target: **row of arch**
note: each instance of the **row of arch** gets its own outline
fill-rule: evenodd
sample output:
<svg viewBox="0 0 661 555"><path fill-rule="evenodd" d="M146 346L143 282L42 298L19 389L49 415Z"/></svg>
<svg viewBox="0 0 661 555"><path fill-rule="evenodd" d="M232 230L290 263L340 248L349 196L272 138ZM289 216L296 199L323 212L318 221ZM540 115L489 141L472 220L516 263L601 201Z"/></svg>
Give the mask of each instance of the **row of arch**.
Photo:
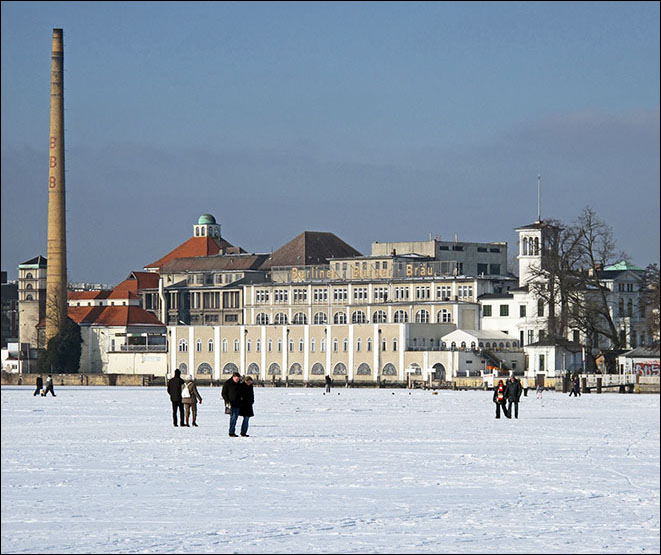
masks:
<svg viewBox="0 0 661 555"><path fill-rule="evenodd" d="M339 362L332 367L332 375L345 376L349 373L345 364ZM356 375L361 376L372 376L372 369L368 363L362 363L357 368ZM391 362L384 365L381 374L383 376L397 376L397 369ZM203 362L197 367L197 375L212 375L212 368L209 363ZM325 368L322 363L318 362L311 367L310 374L314 376L321 376L325 375ZM281 366L277 363L271 363L267 370L267 376L281 376ZM302 366L298 363L294 363L289 367L288 375L295 376L303 374ZM233 363L227 363L222 370L222 375L230 375L234 372L239 372L237 365ZM256 376L260 376L260 369L259 365L255 363L251 363L248 367L246 373ZM188 371L188 367L186 363L179 364L179 370L185 375ZM412 364L412 373L420 375L421 370L418 364Z"/></svg>
<svg viewBox="0 0 661 555"><path fill-rule="evenodd" d="M255 323L258 325L289 325L289 320L287 314L283 312L277 312L271 321L268 314L262 312L257 314ZM370 323L364 311L358 310L351 313L351 324L363 324ZM445 309L440 309L436 316L436 323L452 323L452 311ZM416 312L414 319L415 323L430 323L430 311L422 309ZM393 323L405 323L409 322L409 315L407 311L403 310L397 310L393 316ZM302 312L296 312L292 318L291 324L296 325L304 325L308 324L308 318L306 314ZM323 325L328 324L328 315L324 312L318 312L313 315L312 323L315 325ZM386 311L378 310L372 314L372 323L388 323ZM333 317L333 324L341 325L349 323L346 312L336 312Z"/></svg>
<svg viewBox="0 0 661 555"><path fill-rule="evenodd" d="M538 237L524 237L522 240L522 255L538 256L540 253L540 241Z"/></svg>

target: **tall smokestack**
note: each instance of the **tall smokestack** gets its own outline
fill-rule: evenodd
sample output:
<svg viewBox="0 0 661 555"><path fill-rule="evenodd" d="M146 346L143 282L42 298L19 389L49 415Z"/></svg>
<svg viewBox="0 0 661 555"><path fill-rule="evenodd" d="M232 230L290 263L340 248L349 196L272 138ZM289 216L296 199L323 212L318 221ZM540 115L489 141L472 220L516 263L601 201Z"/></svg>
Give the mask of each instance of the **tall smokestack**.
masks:
<svg viewBox="0 0 661 555"><path fill-rule="evenodd" d="M49 161L49 184L47 258L46 338L46 342L59 332L67 316L67 283L66 250L65 191L64 138L63 68L63 29L53 29L51 83Z"/></svg>

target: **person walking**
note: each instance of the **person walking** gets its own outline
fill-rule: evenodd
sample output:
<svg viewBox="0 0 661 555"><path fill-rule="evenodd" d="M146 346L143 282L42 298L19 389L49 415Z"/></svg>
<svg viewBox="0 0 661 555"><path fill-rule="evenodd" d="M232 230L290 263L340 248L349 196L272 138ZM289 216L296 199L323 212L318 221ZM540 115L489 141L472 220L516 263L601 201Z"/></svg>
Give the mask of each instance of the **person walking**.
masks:
<svg viewBox="0 0 661 555"><path fill-rule="evenodd" d="M572 381L572 388L569 394L569 397L573 396L572 395L572 394L576 397L581 396L580 389L578 378L573 378Z"/></svg>
<svg viewBox="0 0 661 555"><path fill-rule="evenodd" d="M241 394L240 374L237 372L233 372L233 375L224 383L221 394L226 406L226 413L230 414L229 431L229 437L238 437L235 432L236 424L239 415Z"/></svg>
<svg viewBox="0 0 661 555"><path fill-rule="evenodd" d="M520 400L522 389L521 382L513 376L511 376L505 390L505 395L508 404L506 417L511 418L512 414L512 405L514 405L514 417L518 420L518 404Z"/></svg>
<svg viewBox="0 0 661 555"><path fill-rule="evenodd" d="M176 369L173 378L170 379L167 384L167 389L171 399L173 424L176 428L178 426L177 419L177 411L179 414L179 422L181 426L185 426L184 421L184 408L182 400L182 389L184 382L180 376L181 373L179 369Z"/></svg>
<svg viewBox="0 0 661 555"><path fill-rule="evenodd" d="M53 397L55 397L53 386L53 381L52 376L50 373L47 377L46 382L46 387L44 391L44 396L47 396L49 390Z"/></svg>
<svg viewBox="0 0 661 555"><path fill-rule="evenodd" d="M325 391L330 394L332 382L332 377L331 379L330 375L326 375L325 378L326 389Z"/></svg>
<svg viewBox="0 0 661 555"><path fill-rule="evenodd" d="M240 393L240 397L239 416L243 417L240 434L243 437L249 437L248 433L249 420L254 414L253 410L254 398L253 380L251 376L247 376L241 384Z"/></svg>
<svg viewBox="0 0 661 555"><path fill-rule="evenodd" d="M43 387L43 380L41 375L38 375L36 379L36 388L32 396L36 396L40 394Z"/></svg>
<svg viewBox="0 0 661 555"><path fill-rule="evenodd" d="M505 390L505 386L502 380L499 380L498 384L494 387L493 400L496 405L496 418L499 419L500 415L501 407L505 416L509 418L507 411L506 405Z"/></svg>
<svg viewBox="0 0 661 555"><path fill-rule="evenodd" d="M197 388L192 375L187 375L182 391L182 400L185 410L185 426L189 426L190 415L192 412L192 427L198 427L196 422L197 412L197 402L202 403L202 398Z"/></svg>
<svg viewBox="0 0 661 555"><path fill-rule="evenodd" d="M543 386L540 384L538 384L537 389L537 394L536 398L540 400L542 399L543 390L544 390Z"/></svg>

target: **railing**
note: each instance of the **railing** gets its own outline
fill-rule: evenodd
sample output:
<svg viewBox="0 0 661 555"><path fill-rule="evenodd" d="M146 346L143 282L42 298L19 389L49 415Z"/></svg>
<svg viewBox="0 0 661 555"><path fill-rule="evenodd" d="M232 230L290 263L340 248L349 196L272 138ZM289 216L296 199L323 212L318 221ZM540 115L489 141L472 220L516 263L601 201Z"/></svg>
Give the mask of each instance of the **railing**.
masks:
<svg viewBox="0 0 661 555"><path fill-rule="evenodd" d="M120 352L156 352L163 353L167 352L167 345L127 345L125 344L120 346Z"/></svg>

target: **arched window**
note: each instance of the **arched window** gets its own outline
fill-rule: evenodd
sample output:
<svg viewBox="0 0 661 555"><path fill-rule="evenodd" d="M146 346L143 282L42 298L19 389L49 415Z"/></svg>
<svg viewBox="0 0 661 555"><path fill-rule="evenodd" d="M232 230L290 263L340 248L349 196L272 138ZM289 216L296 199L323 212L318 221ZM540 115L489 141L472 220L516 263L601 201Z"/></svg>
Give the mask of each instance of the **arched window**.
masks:
<svg viewBox="0 0 661 555"><path fill-rule="evenodd" d="M30 272L28 272L25 277L27 279L33 279L33 274Z"/></svg>
<svg viewBox="0 0 661 555"><path fill-rule="evenodd" d="M394 317L394 322L397 323L404 323L408 322L408 315L405 311L401 310L399 310L395 312Z"/></svg>
<svg viewBox="0 0 661 555"><path fill-rule="evenodd" d="M316 312L314 316L313 322L317 325L322 325L327 323L327 317L326 313L322 312Z"/></svg>
<svg viewBox="0 0 661 555"><path fill-rule="evenodd" d="M388 363L383 367L382 374L384 376L395 376L398 374L394 365L390 363Z"/></svg>
<svg viewBox="0 0 661 555"><path fill-rule="evenodd" d="M299 341L299 352L303 352L304 350L304 341L305 340L301 339Z"/></svg>
<svg viewBox="0 0 661 555"><path fill-rule="evenodd" d="M202 350L202 341L201 339L197 339L196 342L196 352L201 352Z"/></svg>
<svg viewBox="0 0 661 555"><path fill-rule="evenodd" d="M287 315L284 313L280 312L275 315L275 319L274 321L275 325L286 325L288 321Z"/></svg>
<svg viewBox="0 0 661 555"><path fill-rule="evenodd" d="M302 375L302 368L300 364L298 363L293 363L290 368L289 370L289 374L292 375Z"/></svg>
<svg viewBox="0 0 661 555"><path fill-rule="evenodd" d="M453 351L457 349L456 342L452 341L454 342L451 342L451 350L453 350Z"/></svg>
<svg viewBox="0 0 661 555"><path fill-rule="evenodd" d="M233 374L234 372L238 372L238 368L235 364L231 363L227 363L223 368L222 373L225 374Z"/></svg>
<svg viewBox="0 0 661 555"><path fill-rule="evenodd" d="M253 375L258 376L260 372L259 367L256 363L252 363L248 366L247 373Z"/></svg>
<svg viewBox="0 0 661 555"><path fill-rule="evenodd" d="M273 348L273 343L272 339L269 339L268 341L267 348L268 352L272 352Z"/></svg>
<svg viewBox="0 0 661 555"><path fill-rule="evenodd" d="M346 324L347 320L346 314L342 312L336 312L334 316L334 324Z"/></svg>
<svg viewBox="0 0 661 555"><path fill-rule="evenodd" d="M310 350L311 352L315 352L316 346L316 340L313 338L311 338L310 343Z"/></svg>
<svg viewBox="0 0 661 555"><path fill-rule="evenodd" d="M268 370L268 374L271 375L280 375L281 373L279 364L275 363L273 363L269 366Z"/></svg>
<svg viewBox="0 0 661 555"><path fill-rule="evenodd" d="M416 363L412 363L409 368L410 372L411 373L415 375L421 375L421 367Z"/></svg>
<svg viewBox="0 0 661 555"><path fill-rule="evenodd" d="M369 338L367 340L367 351L370 352L372 351L372 340L373 339Z"/></svg>
<svg viewBox="0 0 661 555"><path fill-rule="evenodd" d="M251 351L251 341L252 340L248 339L246 341L246 351L249 352Z"/></svg>
<svg viewBox="0 0 661 555"><path fill-rule="evenodd" d="M269 317L267 314L263 313L259 313L257 314L256 323L258 325L268 325L269 323Z"/></svg>
<svg viewBox="0 0 661 555"><path fill-rule="evenodd" d="M415 318L416 323L429 323L429 313L428 311L423 309L417 312Z"/></svg>
<svg viewBox="0 0 661 555"><path fill-rule="evenodd" d="M258 339L256 341L256 352L261 352L261 341L262 340Z"/></svg>
<svg viewBox="0 0 661 555"><path fill-rule="evenodd" d="M277 350L278 352L282 352L282 340L278 340L277 343Z"/></svg>
<svg viewBox="0 0 661 555"><path fill-rule="evenodd" d="M464 341L462 341L460 345L461 349L464 350L466 349L466 342Z"/></svg>
<svg viewBox="0 0 661 555"><path fill-rule="evenodd" d="M365 363L361 363L363 364L360 364L357 370L357 375L366 376L372 375L371 374L371 369L369 365Z"/></svg>
<svg viewBox="0 0 661 555"><path fill-rule="evenodd" d="M325 339L321 339L321 343L320 348L321 352L325 352L326 350L326 341Z"/></svg>
<svg viewBox="0 0 661 555"><path fill-rule="evenodd" d="M298 325L303 325L307 324L307 315L301 312L299 312L294 315L293 320L293 324Z"/></svg>
<svg viewBox="0 0 661 555"><path fill-rule="evenodd" d="M476 350L476 344L473 340L473 342L471 342L471 350Z"/></svg>
<svg viewBox="0 0 661 555"><path fill-rule="evenodd" d="M294 341L295 340L291 339L289 341L289 352L293 352L294 350Z"/></svg>
<svg viewBox="0 0 661 555"><path fill-rule="evenodd" d="M336 375L347 375L347 371L346 366L342 363L337 363L333 370L333 374Z"/></svg>
<svg viewBox="0 0 661 555"><path fill-rule="evenodd" d="M397 351L398 345L398 343L397 338L393 338L392 345L393 348L392 349L393 351Z"/></svg>
<svg viewBox="0 0 661 555"><path fill-rule="evenodd" d="M187 372L187 364L185 363L181 363L178 368L179 369L181 374L186 374Z"/></svg>
<svg viewBox="0 0 661 555"><path fill-rule="evenodd" d="M452 315L450 311L446 309L441 309L437 314L437 323L451 323L452 321Z"/></svg>
<svg viewBox="0 0 661 555"><path fill-rule="evenodd" d="M235 339L233 343L234 351L235 352L239 352L240 348L240 343L238 339Z"/></svg>
<svg viewBox="0 0 661 555"><path fill-rule="evenodd" d="M522 240L522 255L526 256L528 253L528 240L525 236Z"/></svg>
<svg viewBox="0 0 661 555"><path fill-rule="evenodd" d="M226 338L223 338L222 343L222 352L227 352L228 348L228 342Z"/></svg>
<svg viewBox="0 0 661 555"><path fill-rule="evenodd" d="M180 339L178 343L178 351L181 352L187 352L188 348L187 341L184 339Z"/></svg>
<svg viewBox="0 0 661 555"><path fill-rule="evenodd" d="M311 373L313 375L324 375L325 373L323 365L320 363L316 363L312 366Z"/></svg>
<svg viewBox="0 0 661 555"><path fill-rule="evenodd" d="M538 298L537 309L537 314L539 317L543 317L544 315L544 300L540 298L539 300Z"/></svg>
<svg viewBox="0 0 661 555"><path fill-rule="evenodd" d="M32 290L33 289L33 285L30 283L29 282L26 286L27 291L28 290Z"/></svg>
<svg viewBox="0 0 661 555"><path fill-rule="evenodd" d="M386 312L382 310L377 310L373 315L372 319L373 323L386 323L387 319L387 317Z"/></svg>
<svg viewBox="0 0 661 555"><path fill-rule="evenodd" d="M534 255L537 256L539 255L539 239L540 238L536 237L534 239Z"/></svg>
<svg viewBox="0 0 661 555"><path fill-rule="evenodd" d="M629 299L627 303L627 315L628 317L632 317L633 315L633 300L631 299Z"/></svg>
<svg viewBox="0 0 661 555"><path fill-rule="evenodd" d="M346 352L348 351L348 339L345 338L343 341L343 351Z"/></svg>
<svg viewBox="0 0 661 555"><path fill-rule="evenodd" d="M209 374L209 376L212 372L212 368L208 363L204 362L199 365L197 370L197 374Z"/></svg>
<svg viewBox="0 0 661 555"><path fill-rule="evenodd" d="M363 324L367 322L366 316L364 312L362 311L355 311L352 315L352 323L355 324Z"/></svg>
<svg viewBox="0 0 661 555"><path fill-rule="evenodd" d="M338 352L338 348L339 344L338 339L334 339L333 342L333 350L334 352Z"/></svg>
<svg viewBox="0 0 661 555"><path fill-rule="evenodd" d="M213 352L214 348L214 343L213 339L209 339L208 342L208 352Z"/></svg>
<svg viewBox="0 0 661 555"><path fill-rule="evenodd" d="M361 348L361 343L362 343L360 338L359 337L356 341L356 352L360 352Z"/></svg>

